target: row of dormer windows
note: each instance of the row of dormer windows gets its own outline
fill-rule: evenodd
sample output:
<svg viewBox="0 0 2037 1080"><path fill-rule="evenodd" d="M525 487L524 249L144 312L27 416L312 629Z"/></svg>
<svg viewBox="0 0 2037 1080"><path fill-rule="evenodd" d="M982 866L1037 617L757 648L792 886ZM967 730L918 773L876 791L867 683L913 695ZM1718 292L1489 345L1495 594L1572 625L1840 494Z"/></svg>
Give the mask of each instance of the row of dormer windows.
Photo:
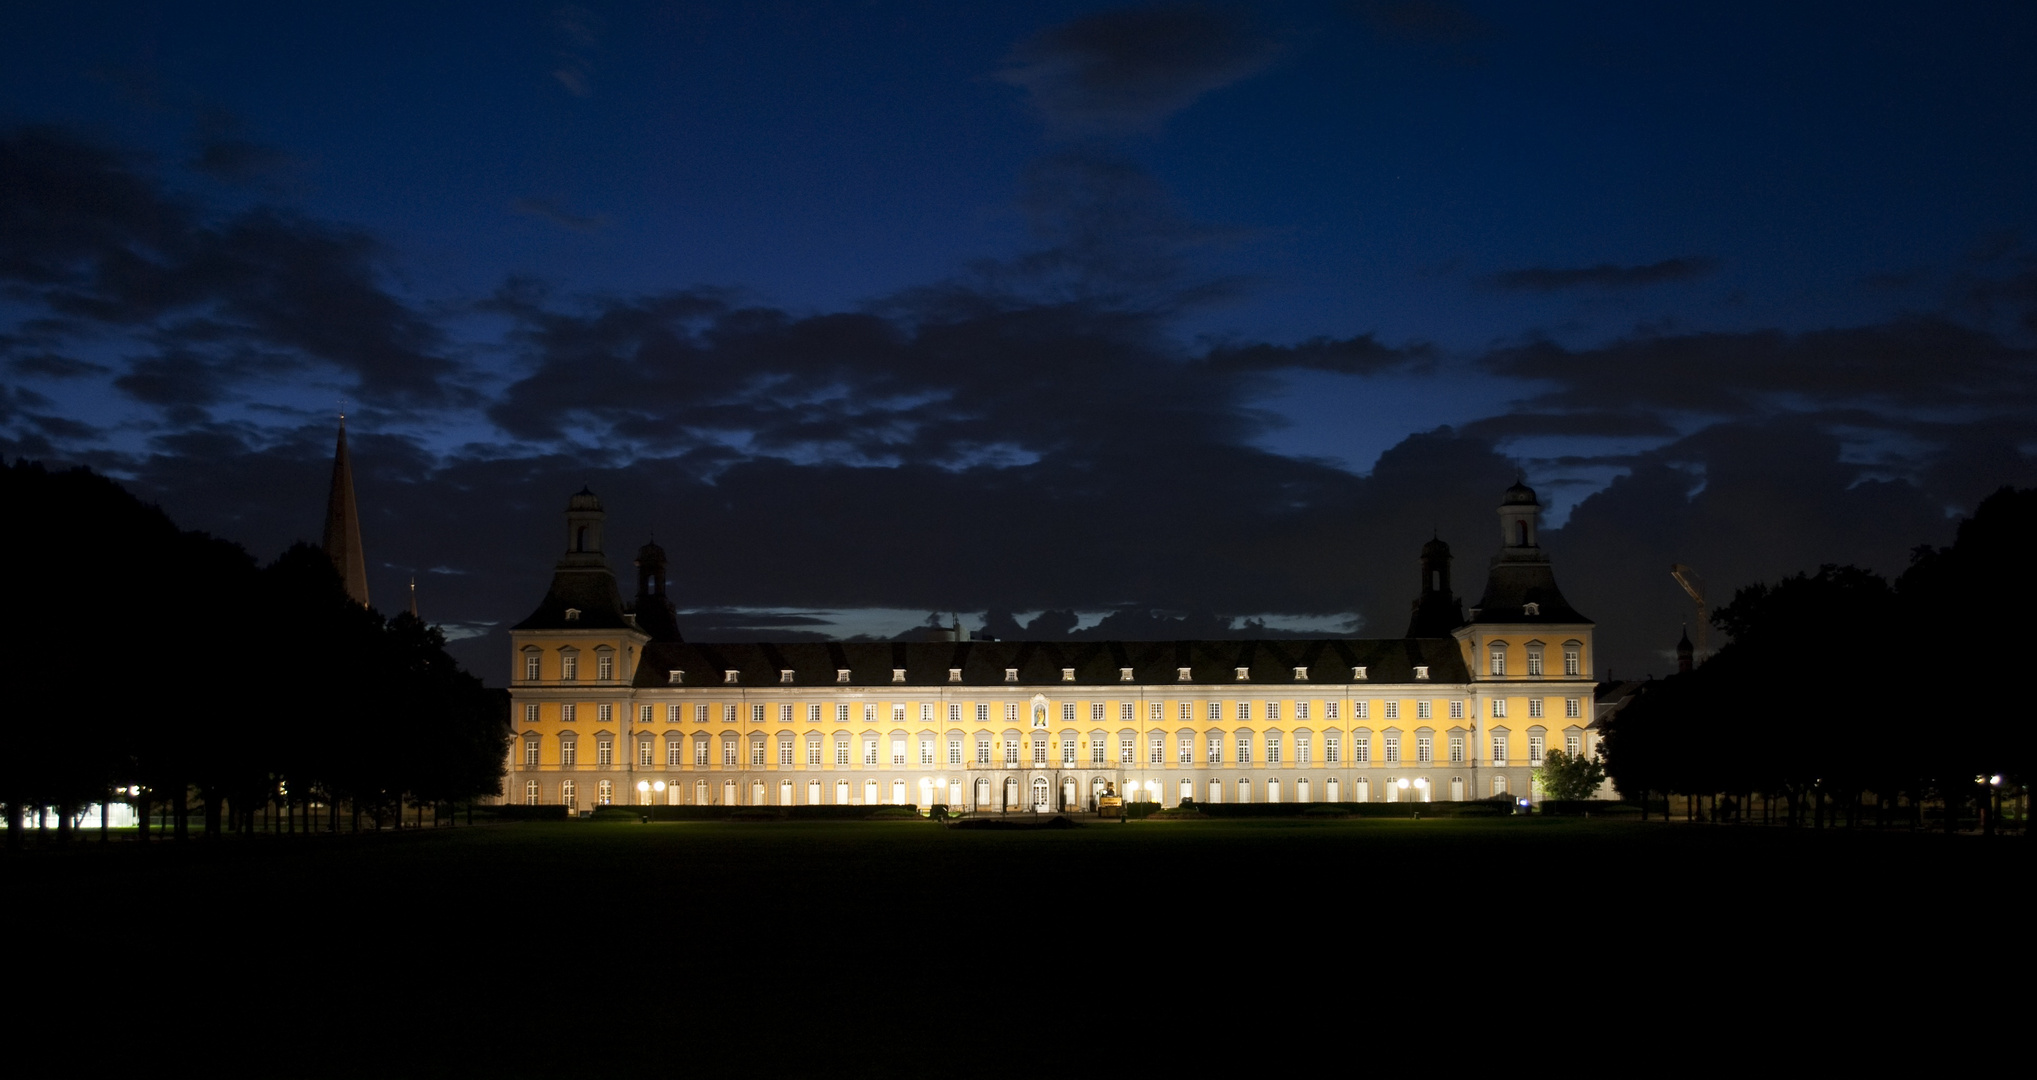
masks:
<svg viewBox="0 0 2037 1080"><path fill-rule="evenodd" d="M686 670L668 668L667 685L686 685ZM721 672L723 685L741 685L741 670L725 669ZM791 685L795 683L796 669L778 669L778 684ZM1368 681L1369 664L1351 667L1351 680ZM1178 682L1195 682L1192 667L1178 667L1175 674ZM835 683L848 685L852 680L852 669L835 669ZM1136 682L1134 668L1120 666L1118 681L1126 683ZM890 681L895 684L907 683L907 668L892 668ZM1309 681L1309 666L1292 667L1293 680L1299 682ZM963 683L964 668L948 668L948 683ZM1019 683L1019 667L1004 668L1004 682ZM1076 682L1076 667L1060 668L1061 682ZM1234 681L1250 681L1250 667L1233 668ZM1415 680L1429 679L1429 665L1419 665L1414 668ZM527 670L535 671L535 659L527 660Z"/></svg>

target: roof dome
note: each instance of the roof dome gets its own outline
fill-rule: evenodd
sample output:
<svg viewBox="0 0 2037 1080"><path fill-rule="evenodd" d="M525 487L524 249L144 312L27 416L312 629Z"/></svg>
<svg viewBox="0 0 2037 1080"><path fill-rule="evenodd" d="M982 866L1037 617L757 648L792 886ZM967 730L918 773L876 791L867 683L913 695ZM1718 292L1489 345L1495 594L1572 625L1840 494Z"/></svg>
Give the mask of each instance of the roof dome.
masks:
<svg viewBox="0 0 2037 1080"><path fill-rule="evenodd" d="M652 563L663 565L668 561L665 550L653 541L642 546L637 553L636 560L639 564Z"/></svg>
<svg viewBox="0 0 2037 1080"><path fill-rule="evenodd" d="M1503 498L1503 504L1510 505L1537 505L1537 498L1534 490L1518 480L1515 484L1509 487L1506 491Z"/></svg>
<svg viewBox="0 0 2037 1080"><path fill-rule="evenodd" d="M582 490L569 498L568 511L602 511L602 506L600 501L589 488L583 486Z"/></svg>
<svg viewBox="0 0 2037 1080"><path fill-rule="evenodd" d="M1433 557L1450 557L1450 550L1448 544L1437 537L1424 544L1421 549L1422 558L1427 559Z"/></svg>

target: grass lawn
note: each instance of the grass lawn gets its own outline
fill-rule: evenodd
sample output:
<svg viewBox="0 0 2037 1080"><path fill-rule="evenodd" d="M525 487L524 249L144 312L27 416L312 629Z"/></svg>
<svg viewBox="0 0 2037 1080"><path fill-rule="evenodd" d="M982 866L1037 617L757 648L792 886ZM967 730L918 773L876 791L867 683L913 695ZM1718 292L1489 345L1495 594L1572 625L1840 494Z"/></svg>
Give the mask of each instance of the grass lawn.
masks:
<svg viewBox="0 0 2037 1080"><path fill-rule="evenodd" d="M288 1030L308 1074L448 1075L442 1054L510 1076L583 1060L562 1022L690 1032L715 1023L754 1034L686 1051L753 1061L765 1073L902 1075L920 1066L872 1055L887 1029L953 1048L955 1010L1095 1007L1143 998L1226 1005L1414 996L1455 1000L1563 989L1592 997L1679 996L1695 986L1770 991L1805 973L1827 988L1957 956L2027 965L2029 934L2019 875L2032 847L2021 840L1548 819L1139 822L1034 832L949 831L921 822L521 824L377 836L281 838L28 851L4 857L8 920L61 947L45 983L58 995L105 996L181 1017L252 1014L319 1021ZM668 1043L609 1034L603 1052L664 1063ZM118 1039L95 1048L114 1055L134 1048Z"/></svg>

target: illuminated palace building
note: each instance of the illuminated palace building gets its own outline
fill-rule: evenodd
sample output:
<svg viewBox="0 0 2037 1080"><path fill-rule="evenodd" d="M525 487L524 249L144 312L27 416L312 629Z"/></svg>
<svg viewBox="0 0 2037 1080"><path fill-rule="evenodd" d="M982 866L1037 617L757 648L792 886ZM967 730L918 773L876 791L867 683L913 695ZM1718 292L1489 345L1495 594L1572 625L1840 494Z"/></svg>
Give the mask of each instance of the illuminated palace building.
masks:
<svg viewBox="0 0 2037 1080"><path fill-rule="evenodd" d="M603 804L806 805L942 804L979 811L1085 810L1106 790L1149 801L1284 802L1444 801L1529 793L1533 770L1548 749L1591 752L1592 623L1564 601L1537 536L1540 508L1532 489L1516 483L1498 507L1503 546L1492 560L1482 599L1466 613L1451 589L1449 548L1435 539L1421 549L1422 582L1406 637L1388 639L1030 642L972 640L958 628L918 642L699 644L682 641L666 591L664 552L652 544L638 552L636 599L626 604L602 552L603 508L590 491L572 496L566 515L568 545L539 608L514 628L513 740L505 800L586 809Z"/></svg>

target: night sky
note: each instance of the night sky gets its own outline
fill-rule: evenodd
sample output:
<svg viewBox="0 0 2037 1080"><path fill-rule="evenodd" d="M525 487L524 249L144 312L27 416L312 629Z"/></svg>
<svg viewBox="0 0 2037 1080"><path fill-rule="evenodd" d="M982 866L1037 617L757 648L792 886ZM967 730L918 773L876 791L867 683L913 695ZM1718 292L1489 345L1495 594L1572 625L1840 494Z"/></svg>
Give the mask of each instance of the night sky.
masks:
<svg viewBox="0 0 2037 1080"><path fill-rule="evenodd" d="M1232 628L1399 636L1417 587L1416 552L1434 531L1455 547L1458 592L1472 604L1499 536L1493 507L1519 472L1552 509L1545 541L1570 600L1600 623L1600 675L1665 672L1689 607L1667 566L1694 564L1723 602L1742 583L1849 561L1893 574L1999 485L2037 485L2037 5L1302 3L1199 5L776 3L734 4L16 4L0 8L0 454L98 468L173 515L269 557L320 532L337 409L345 401L376 603L398 610L408 578L469 665L498 684L508 674L505 629L537 604L565 538L558 513L583 483L606 501L617 569L652 532L673 557L673 592L696 639L898 633L941 611L1004 635L1199 636Z"/></svg>

